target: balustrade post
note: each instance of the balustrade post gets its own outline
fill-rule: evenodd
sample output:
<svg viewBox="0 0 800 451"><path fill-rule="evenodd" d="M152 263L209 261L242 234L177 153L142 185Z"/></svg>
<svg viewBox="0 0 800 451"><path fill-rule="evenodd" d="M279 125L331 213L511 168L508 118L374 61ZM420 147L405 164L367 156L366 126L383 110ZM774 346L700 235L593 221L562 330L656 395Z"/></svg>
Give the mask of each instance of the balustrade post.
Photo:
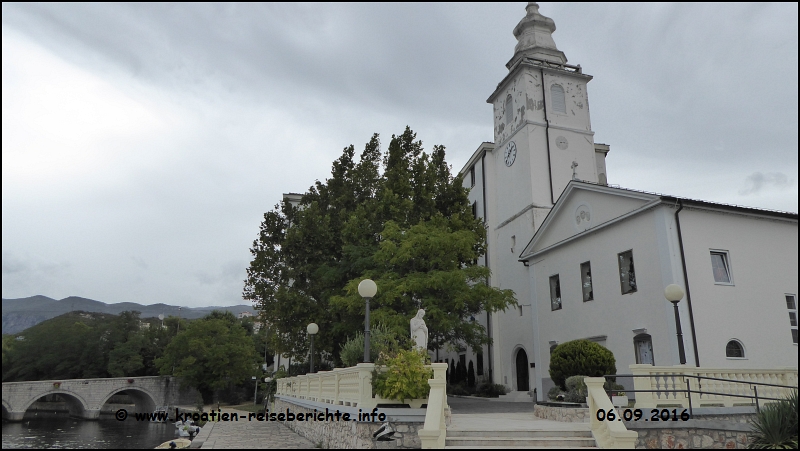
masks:
<svg viewBox="0 0 800 451"><path fill-rule="evenodd" d="M333 401L334 405L340 405L340 375L341 369L335 368L333 369L334 376L334 397Z"/></svg>
<svg viewBox="0 0 800 451"><path fill-rule="evenodd" d="M376 366L372 363L358 363L357 366L358 370L359 384L358 408L366 408L370 409L375 407L377 404L373 396L371 378L372 380L372 372Z"/></svg>
<svg viewBox="0 0 800 451"><path fill-rule="evenodd" d="M655 408L656 404L655 400L654 393L650 392L635 392L636 400L635 408ZM654 366L646 364L634 364L630 366L631 373L635 376L651 376L651 372ZM633 377L634 386L634 390L652 390L651 377Z"/></svg>

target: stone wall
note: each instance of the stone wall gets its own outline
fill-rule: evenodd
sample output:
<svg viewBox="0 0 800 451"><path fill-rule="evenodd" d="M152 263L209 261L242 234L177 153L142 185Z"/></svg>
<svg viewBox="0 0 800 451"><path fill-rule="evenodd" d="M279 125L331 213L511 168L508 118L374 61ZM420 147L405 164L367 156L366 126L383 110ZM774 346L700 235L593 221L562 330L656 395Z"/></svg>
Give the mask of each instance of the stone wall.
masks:
<svg viewBox="0 0 800 451"><path fill-rule="evenodd" d="M312 414L314 410L323 411L327 408L331 412L338 410L343 414L350 413L351 421L284 421L283 424L322 448L339 449L374 449L421 448L421 442L417 432L424 427L424 409L377 409L387 414L387 418L391 426L396 432L393 441L378 442L373 439L372 434L383 424L376 419L375 422L357 421L359 409L355 407L318 403L281 396L276 398L271 411L278 412L284 412L288 409L293 413ZM406 411L411 415L402 415L399 419L396 411Z"/></svg>
<svg viewBox="0 0 800 451"><path fill-rule="evenodd" d="M590 421L588 408L572 407L557 407L538 404L534 406L534 416L540 418L556 421L567 422L583 422L587 423Z"/></svg>
<svg viewBox="0 0 800 451"><path fill-rule="evenodd" d="M636 445L636 449L746 449L749 439L749 432L742 431L693 428L683 428L679 429L634 429L639 435Z"/></svg>

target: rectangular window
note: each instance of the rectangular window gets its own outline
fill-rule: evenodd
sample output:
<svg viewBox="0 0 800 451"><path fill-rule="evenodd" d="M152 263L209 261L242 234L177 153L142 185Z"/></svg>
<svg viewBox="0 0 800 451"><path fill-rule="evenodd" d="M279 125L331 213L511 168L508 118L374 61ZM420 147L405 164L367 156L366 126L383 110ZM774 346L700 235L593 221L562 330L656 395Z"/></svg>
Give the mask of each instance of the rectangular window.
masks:
<svg viewBox="0 0 800 451"><path fill-rule="evenodd" d="M586 261L580 265L581 278L583 299L584 302L593 300L593 294L591 274L591 269L590 262Z"/></svg>
<svg viewBox="0 0 800 451"><path fill-rule="evenodd" d="M475 185L475 170L474 166L470 168L470 180L471 184L470 187L474 187Z"/></svg>
<svg viewBox="0 0 800 451"><path fill-rule="evenodd" d="M481 377L484 373L483 356L483 354L479 352L476 357L477 363L477 375Z"/></svg>
<svg viewBox="0 0 800 451"><path fill-rule="evenodd" d="M477 211L477 201L475 201L474 203L473 201L472 207L471 205L473 217L477 219L478 218Z"/></svg>
<svg viewBox="0 0 800 451"><path fill-rule="evenodd" d="M551 309L552 311L559 310L562 308L561 294L560 287L559 275L555 275L550 277L549 281L550 285Z"/></svg>
<svg viewBox="0 0 800 451"><path fill-rule="evenodd" d="M789 315L791 331L793 343L798 344L798 332L797 313L796 296L792 294L785 295L787 308L789 311Z"/></svg>
<svg viewBox="0 0 800 451"><path fill-rule="evenodd" d="M715 283L720 284L732 284L731 272L730 271L729 256L727 251L710 251L712 268Z"/></svg>
<svg viewBox="0 0 800 451"><path fill-rule="evenodd" d="M631 250L618 254L619 268L620 273L621 293L626 294L636 292L637 288L632 251Z"/></svg>

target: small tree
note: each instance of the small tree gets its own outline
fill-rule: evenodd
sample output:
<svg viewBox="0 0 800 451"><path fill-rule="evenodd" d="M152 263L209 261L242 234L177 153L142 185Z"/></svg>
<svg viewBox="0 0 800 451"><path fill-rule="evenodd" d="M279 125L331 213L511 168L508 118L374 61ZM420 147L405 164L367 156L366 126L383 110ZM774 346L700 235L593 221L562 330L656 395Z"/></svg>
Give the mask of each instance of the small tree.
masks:
<svg viewBox="0 0 800 451"><path fill-rule="evenodd" d="M471 359L469 362L467 376L468 387L474 387L475 385L475 373L473 363Z"/></svg>
<svg viewBox="0 0 800 451"><path fill-rule="evenodd" d="M550 376L554 383L559 386L562 390L566 390L565 382L568 377L579 375L597 377L609 374L616 374L615 359L612 352L598 344L587 340L575 340L558 345L551 355L549 371Z"/></svg>

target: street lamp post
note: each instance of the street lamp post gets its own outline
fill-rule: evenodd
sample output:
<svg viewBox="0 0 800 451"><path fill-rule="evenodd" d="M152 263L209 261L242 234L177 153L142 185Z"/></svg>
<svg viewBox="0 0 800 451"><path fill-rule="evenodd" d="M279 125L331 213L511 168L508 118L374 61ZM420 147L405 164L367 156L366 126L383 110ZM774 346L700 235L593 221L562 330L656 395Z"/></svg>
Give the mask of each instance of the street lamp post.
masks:
<svg viewBox="0 0 800 451"><path fill-rule="evenodd" d="M253 379L255 387L254 396L254 405L257 405L257 391L258 379L256 376L252 376L252 381Z"/></svg>
<svg viewBox="0 0 800 451"><path fill-rule="evenodd" d="M364 349L364 362L366 363L370 362L370 300L374 297L377 292L377 285L370 279L363 279L358 286L358 291L360 296L365 299L365 333L364 338L365 342Z"/></svg>
<svg viewBox="0 0 800 451"><path fill-rule="evenodd" d="M686 360L683 337L678 307L678 303L683 298L684 293L681 287L674 284L670 284L665 288L664 293L666 299L673 304L678 344L680 364L685 364Z"/></svg>
<svg viewBox="0 0 800 451"><path fill-rule="evenodd" d="M314 335L318 334L319 328L316 323L310 323L307 327L307 331L310 337L310 373L314 373Z"/></svg>

